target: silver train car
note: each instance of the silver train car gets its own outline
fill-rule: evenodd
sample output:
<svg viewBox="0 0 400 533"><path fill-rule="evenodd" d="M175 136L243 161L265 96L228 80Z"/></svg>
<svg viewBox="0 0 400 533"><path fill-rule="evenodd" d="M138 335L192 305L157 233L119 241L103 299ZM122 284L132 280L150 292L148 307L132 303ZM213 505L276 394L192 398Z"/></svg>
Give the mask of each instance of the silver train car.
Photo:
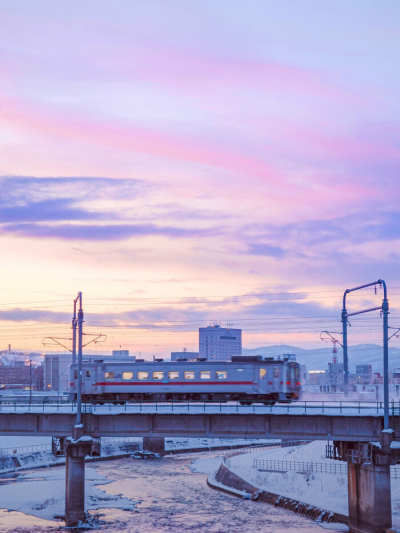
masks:
<svg viewBox="0 0 400 533"><path fill-rule="evenodd" d="M82 402L100 404L108 403L123 404L127 402L143 401L147 402L188 401L239 401L243 406L258 402L269 405L279 402L289 403L299 398L301 388L299 364L291 360L267 358L260 356L233 356L231 361L220 361L200 360L193 362L182 360L171 362L160 360L152 362L141 360L129 362L113 362L106 359L83 363L82 386ZM77 383L78 377L77 364L70 366L70 399L75 402L77 395Z"/></svg>

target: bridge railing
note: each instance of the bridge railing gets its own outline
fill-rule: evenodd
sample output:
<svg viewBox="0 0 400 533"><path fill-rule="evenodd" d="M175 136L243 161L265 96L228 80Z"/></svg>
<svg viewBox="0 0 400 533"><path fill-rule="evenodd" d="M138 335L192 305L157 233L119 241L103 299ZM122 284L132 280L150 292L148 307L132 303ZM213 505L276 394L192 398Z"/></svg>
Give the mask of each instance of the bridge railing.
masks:
<svg viewBox="0 0 400 533"><path fill-rule="evenodd" d="M383 402L361 401L296 401L289 403L278 403L274 405L264 405L260 402L256 402L251 405L242 405L238 402L230 402L208 401L204 402L180 401L173 401L165 402L149 402L143 401L131 402L120 405L111 402L100 405L89 403L82 404L82 413L92 413L117 410L128 411L136 410L150 412L148 411L163 412L167 411L176 412L205 412L211 408L215 411L224 412L250 413L255 412L269 413L318 414L329 414L335 410L335 414L346 414L351 411L359 414L369 412L383 415ZM0 412L24 408L28 410L39 409L44 412L50 410L76 412L76 403L68 400L25 400L2 397L0 401ZM400 401L391 401L391 416L400 417Z"/></svg>

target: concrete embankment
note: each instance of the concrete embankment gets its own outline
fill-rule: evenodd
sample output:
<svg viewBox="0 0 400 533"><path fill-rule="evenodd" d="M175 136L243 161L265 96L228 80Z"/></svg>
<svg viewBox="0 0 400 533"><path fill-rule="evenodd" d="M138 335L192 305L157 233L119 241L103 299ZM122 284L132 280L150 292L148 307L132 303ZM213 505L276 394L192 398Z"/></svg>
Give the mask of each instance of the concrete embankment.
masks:
<svg viewBox="0 0 400 533"><path fill-rule="evenodd" d="M276 507L288 510L316 521L323 522L348 524L348 518L347 516L325 510L315 506L266 491L260 490L241 478L229 469L223 461L216 473L210 476L207 481L208 485L212 488L218 490L240 497L263 503L267 503Z"/></svg>

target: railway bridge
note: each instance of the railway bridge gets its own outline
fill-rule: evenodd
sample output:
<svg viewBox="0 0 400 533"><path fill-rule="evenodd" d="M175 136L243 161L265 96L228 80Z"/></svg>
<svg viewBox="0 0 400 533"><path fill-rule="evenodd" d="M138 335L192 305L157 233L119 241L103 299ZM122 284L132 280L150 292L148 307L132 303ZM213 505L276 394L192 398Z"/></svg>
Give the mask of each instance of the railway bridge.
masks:
<svg viewBox="0 0 400 533"><path fill-rule="evenodd" d="M392 403L389 422L392 430L383 430L384 424L383 405L378 402L333 402L327 403L297 402L293 404L269 406L205 403L148 404L108 405L101 406L83 405L82 426L74 428L74 433L69 446L71 456L67 462L67 479L79 486L80 482L73 469L75 460L78 465L90 450L91 437L124 436L138 436L144 438L144 446L148 449L158 448L165 437L206 437L302 439L331 441L329 452L331 458L348 461L349 499L349 511L351 530L357 533L380 533L391 524L390 465L400 461L400 405ZM76 405L66 403L18 404L13 402L0 404L0 435L40 436L67 437L75 423L76 415ZM73 486L68 488L67 494L74 494Z"/></svg>

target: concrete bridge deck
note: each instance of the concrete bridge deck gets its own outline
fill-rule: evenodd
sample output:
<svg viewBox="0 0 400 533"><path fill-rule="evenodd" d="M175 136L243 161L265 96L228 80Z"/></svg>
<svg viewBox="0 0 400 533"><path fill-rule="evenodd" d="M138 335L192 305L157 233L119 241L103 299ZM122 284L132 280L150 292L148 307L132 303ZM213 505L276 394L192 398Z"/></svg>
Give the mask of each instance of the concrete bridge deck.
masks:
<svg viewBox="0 0 400 533"><path fill-rule="evenodd" d="M378 441L383 425L383 411L379 404L366 405L353 402L357 405L310 405L299 404L268 406L239 406L235 404L181 404L177 405L165 404L133 404L125 406L87 406L86 410L93 410L82 415L86 434L96 437L118 436L125 437L196 437L269 438L352 441L361 442ZM18 435L57 436L66 436L70 434L76 418L74 405L33 404L29 406L2 404L0 414L0 436Z"/></svg>

